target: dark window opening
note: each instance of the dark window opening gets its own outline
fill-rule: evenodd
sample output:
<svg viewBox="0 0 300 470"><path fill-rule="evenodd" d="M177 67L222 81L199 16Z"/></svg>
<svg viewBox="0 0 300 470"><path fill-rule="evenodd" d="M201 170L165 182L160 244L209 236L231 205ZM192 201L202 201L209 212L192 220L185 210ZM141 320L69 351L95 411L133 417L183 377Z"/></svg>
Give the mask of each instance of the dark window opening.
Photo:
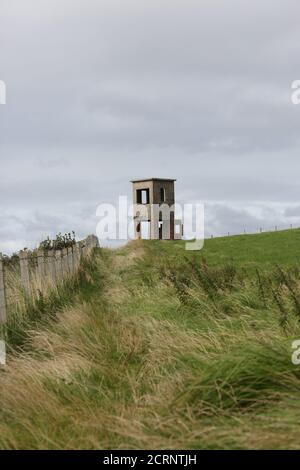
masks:
<svg viewBox="0 0 300 470"><path fill-rule="evenodd" d="M140 204L149 204L150 200L149 193L149 189L141 189L137 190L137 203Z"/></svg>
<svg viewBox="0 0 300 470"><path fill-rule="evenodd" d="M160 190L160 198L161 202L165 202L165 190L166 189L162 188Z"/></svg>
<svg viewBox="0 0 300 470"><path fill-rule="evenodd" d="M163 222L161 221L158 222L159 234L159 239L161 240L163 237Z"/></svg>

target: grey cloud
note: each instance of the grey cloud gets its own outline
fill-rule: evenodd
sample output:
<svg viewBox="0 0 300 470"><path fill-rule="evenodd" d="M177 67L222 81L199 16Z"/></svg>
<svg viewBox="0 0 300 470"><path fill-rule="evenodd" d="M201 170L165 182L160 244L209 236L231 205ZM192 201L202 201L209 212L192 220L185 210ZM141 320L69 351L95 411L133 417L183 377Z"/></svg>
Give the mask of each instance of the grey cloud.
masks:
<svg viewBox="0 0 300 470"><path fill-rule="evenodd" d="M287 217L292 218L296 218L300 219L300 205L295 205L297 206L288 207L285 209L284 214Z"/></svg>
<svg viewBox="0 0 300 470"><path fill-rule="evenodd" d="M231 235L245 233L258 233L261 231L274 231L275 227L279 230L289 229L291 225L295 227L300 225L300 211L293 219L286 215L284 206L275 204L265 203L264 205L260 204L256 204L249 201L242 204L220 202L208 204L205 211L205 234L207 238L211 235L220 236L228 235L228 231Z"/></svg>
<svg viewBox="0 0 300 470"><path fill-rule="evenodd" d="M300 35L298 22L300 7L296 0L288 0L283 4L280 0L251 1L183 0L142 2L138 0L63 0L17 1L1 0L0 39L1 43L0 78L7 83L7 106L0 106L0 149L1 171L5 178L0 187L0 245L4 249L39 238L38 232L56 232L70 224L76 231L94 230L96 204L115 201L119 194L131 194L129 180L136 177L158 176L177 177L178 198L183 202L199 199L207 203L207 217L212 229L219 232L233 231L244 225L258 227L261 219L246 208L252 203L268 215L268 223L289 223L292 209L299 199L299 127L300 107L290 104L290 85L299 75L297 58Z"/></svg>

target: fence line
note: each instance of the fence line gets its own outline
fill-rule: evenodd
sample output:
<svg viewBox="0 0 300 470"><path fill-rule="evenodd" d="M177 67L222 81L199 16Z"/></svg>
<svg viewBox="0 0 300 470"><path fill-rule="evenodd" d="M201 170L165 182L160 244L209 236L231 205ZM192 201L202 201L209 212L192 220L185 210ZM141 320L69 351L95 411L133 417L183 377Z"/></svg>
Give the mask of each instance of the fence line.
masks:
<svg viewBox="0 0 300 470"><path fill-rule="evenodd" d="M93 235L89 235L86 239L76 243L72 246L57 250L46 250L40 249L34 254L30 254L25 250L19 252L17 264L13 269L13 273L7 273L11 268L5 266L1 252L0 255L0 324L7 322L7 308L15 294L14 290L17 285L22 290L26 297L37 292L39 293L57 286L73 276L77 273L82 259L88 257L94 248L99 246L99 242L97 237Z"/></svg>
<svg viewBox="0 0 300 470"><path fill-rule="evenodd" d="M288 225L290 226L280 226L276 225L272 227L264 228L260 227L257 229L245 229L244 227L243 231L239 232L228 232L224 233L214 234L207 232L206 231L205 238L205 239L212 238L220 238L228 236L248 235L252 235L261 233L265 233L283 231L296 229L300 228L298 226L291 224Z"/></svg>
<svg viewBox="0 0 300 470"><path fill-rule="evenodd" d="M28 253L25 251L20 251L19 255L20 263L21 283L26 293L30 293L30 283L29 270Z"/></svg>
<svg viewBox="0 0 300 470"><path fill-rule="evenodd" d="M4 270L2 258L2 254L0 254L0 323L5 323L6 321L6 314L7 316L6 309L6 304L5 289Z"/></svg>

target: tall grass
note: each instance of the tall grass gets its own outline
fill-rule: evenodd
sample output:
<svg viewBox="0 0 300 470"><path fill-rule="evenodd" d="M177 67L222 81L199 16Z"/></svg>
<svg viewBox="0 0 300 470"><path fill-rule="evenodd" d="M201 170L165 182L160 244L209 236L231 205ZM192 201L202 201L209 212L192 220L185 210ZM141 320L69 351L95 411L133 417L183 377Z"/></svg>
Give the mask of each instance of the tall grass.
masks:
<svg viewBox="0 0 300 470"><path fill-rule="evenodd" d="M264 270L260 263L250 269L232 261L216 264L178 249L171 243L158 254L156 242L134 242L117 251L96 250L74 286L66 287L65 300L58 305L47 303L44 311L46 321L38 321L27 328L26 341L9 355L9 361L4 373L0 374L0 448L86 448L90 449L135 448L198 448L202 449L257 448L299 448L298 425L300 414L300 368L291 363L291 341L300 336L299 295L300 275L297 266L275 266Z"/></svg>
<svg viewBox="0 0 300 470"><path fill-rule="evenodd" d="M78 269L66 278L58 279L55 283L51 276L41 276L35 265L30 266L30 290L26 292L21 281L20 267L18 262L5 266L5 277L7 304L7 322L2 328L2 336L6 341L9 348L13 348L23 345L28 338L28 332L51 319L56 319L59 311L64 307L71 303L75 292L81 289L92 264L91 258L92 252L85 259L81 259Z"/></svg>

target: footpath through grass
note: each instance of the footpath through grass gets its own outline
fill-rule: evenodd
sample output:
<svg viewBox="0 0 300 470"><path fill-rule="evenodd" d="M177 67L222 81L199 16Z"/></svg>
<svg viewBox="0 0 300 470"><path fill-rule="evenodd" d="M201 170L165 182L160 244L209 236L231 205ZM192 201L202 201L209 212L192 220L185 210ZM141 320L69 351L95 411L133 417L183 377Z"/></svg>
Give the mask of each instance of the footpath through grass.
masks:
<svg viewBox="0 0 300 470"><path fill-rule="evenodd" d="M0 371L0 448L114 449L119 448L189 448L194 449L299 448L298 425L300 418L300 367L291 364L292 341L300 338L300 271L298 265L300 231L207 240L203 252L185 252L183 242L135 242L115 251L99 249L70 303L48 316L47 321L38 323L27 332L26 348L11 351L7 367Z"/></svg>

